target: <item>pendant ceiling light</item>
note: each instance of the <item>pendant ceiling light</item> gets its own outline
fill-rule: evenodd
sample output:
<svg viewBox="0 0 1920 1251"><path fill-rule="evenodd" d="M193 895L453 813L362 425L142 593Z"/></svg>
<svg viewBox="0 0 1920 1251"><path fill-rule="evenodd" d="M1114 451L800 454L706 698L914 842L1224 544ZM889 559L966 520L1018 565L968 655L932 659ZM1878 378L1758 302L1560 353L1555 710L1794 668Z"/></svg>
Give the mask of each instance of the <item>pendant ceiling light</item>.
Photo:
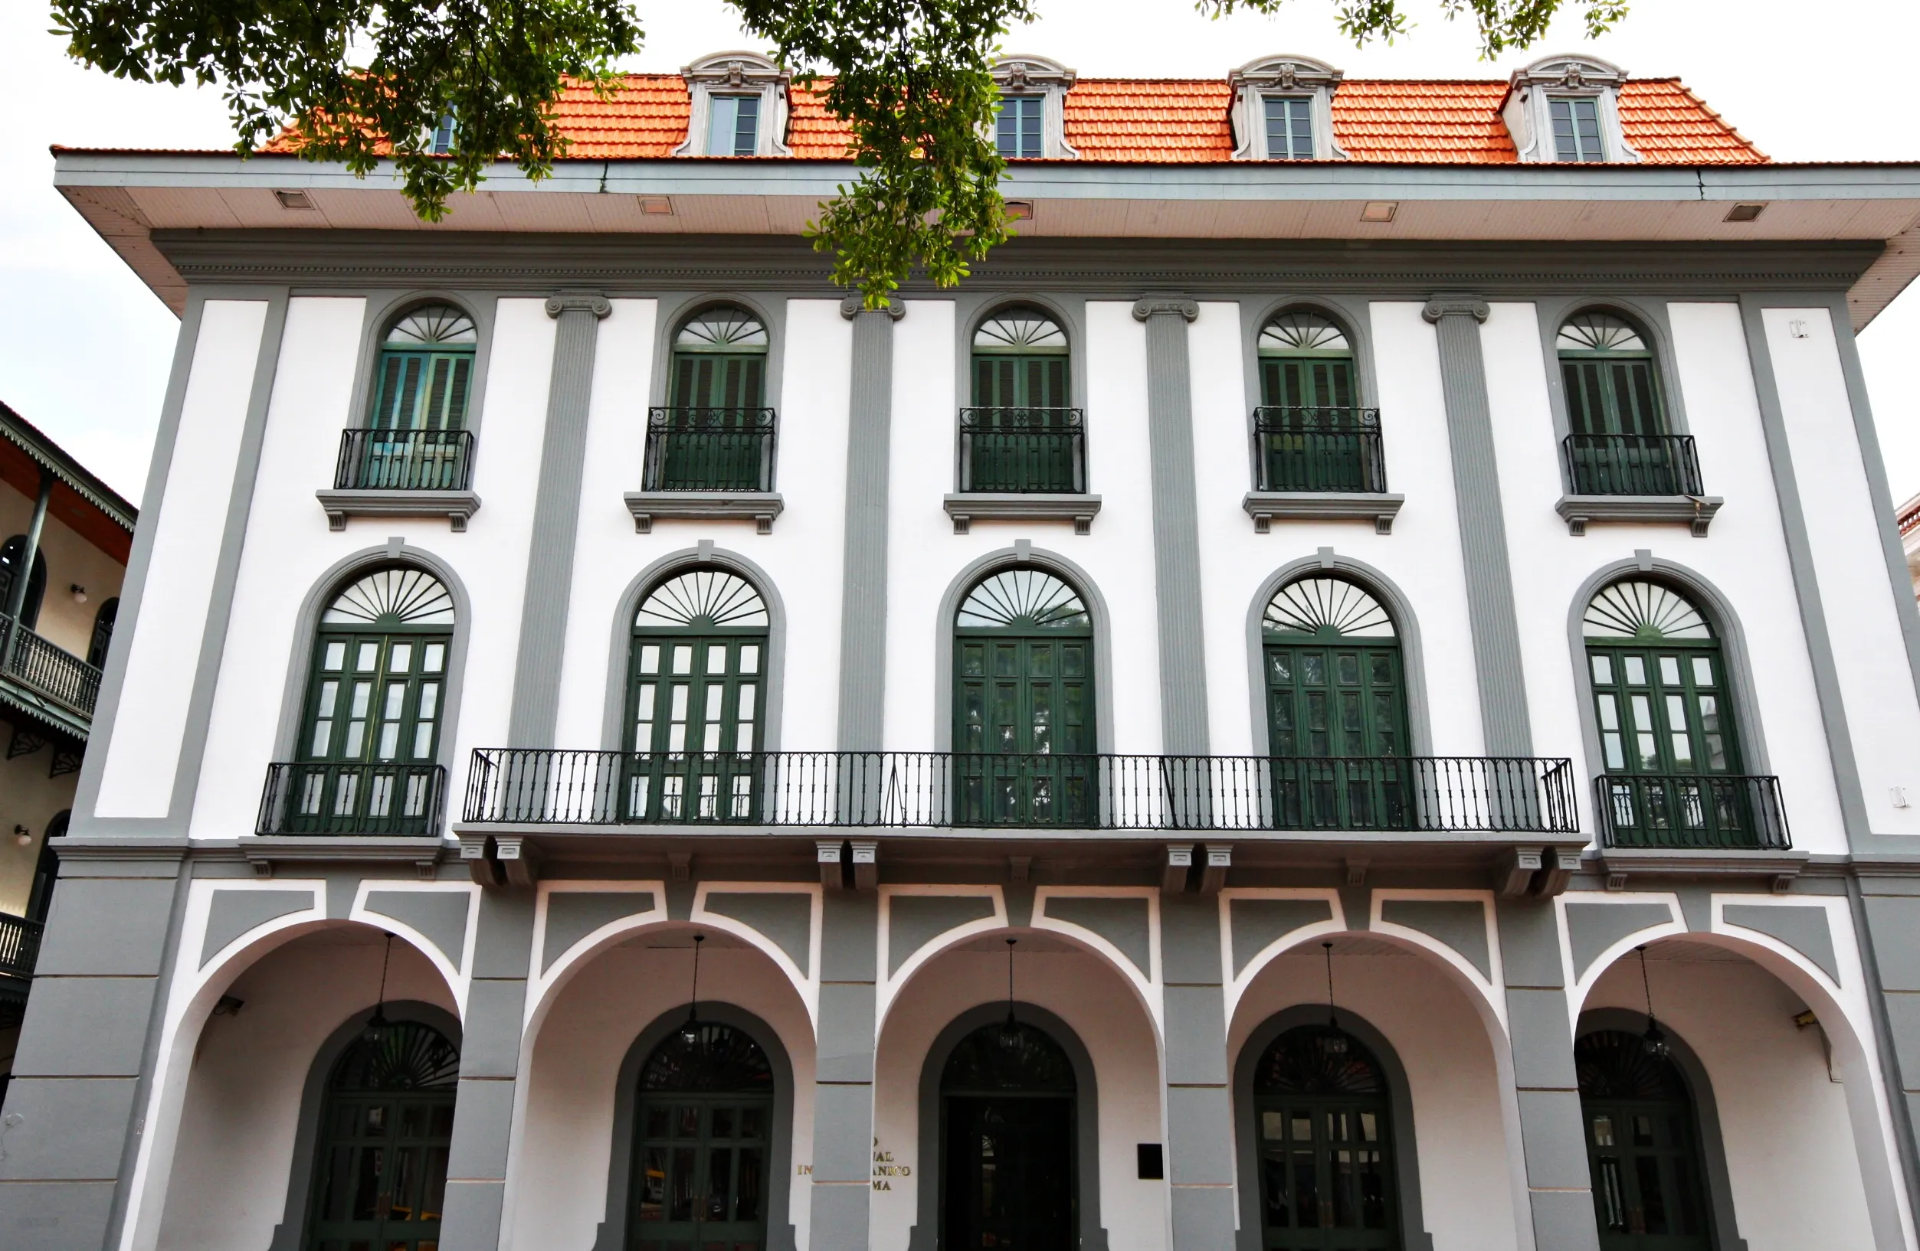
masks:
<svg viewBox="0 0 1920 1251"><path fill-rule="evenodd" d="M1347 1039L1339 1024L1335 1002L1334 982L1331 961L1333 945L1332 941L1323 941L1322 946L1325 957L1328 991L1329 1018L1327 1027L1331 1032L1323 1038L1322 1046L1325 1051L1331 1054L1344 1054L1347 1050Z"/></svg>
<svg viewBox="0 0 1920 1251"><path fill-rule="evenodd" d="M702 934L695 934L694 939L694 954L692 979L688 1017L680 1031L682 1039L689 1045L698 1043L700 1035L700 1028L697 1017L698 971L701 945L706 937Z"/></svg>
<svg viewBox="0 0 1920 1251"><path fill-rule="evenodd" d="M1008 956L1008 979L1007 1014L1001 1029L1001 1041L1004 1046L1010 1049L1018 1045L1020 1034L1014 1007L1014 949L1018 939L1010 938L1005 939Z"/></svg>
<svg viewBox="0 0 1920 1251"><path fill-rule="evenodd" d="M387 933L386 938L379 992L375 1010L363 1029L363 1038L367 1043L378 1046L384 1039L390 1028L390 1023L384 1014L384 1000L390 962L393 934Z"/></svg>
<svg viewBox="0 0 1920 1251"><path fill-rule="evenodd" d="M1643 993L1647 1008L1648 1026L1642 1037L1642 1046L1649 1055L1663 1058L1669 1055L1671 1049L1665 1034L1658 1025L1651 1002L1650 985L1646 963L1646 945L1637 946L1643 983Z"/></svg>

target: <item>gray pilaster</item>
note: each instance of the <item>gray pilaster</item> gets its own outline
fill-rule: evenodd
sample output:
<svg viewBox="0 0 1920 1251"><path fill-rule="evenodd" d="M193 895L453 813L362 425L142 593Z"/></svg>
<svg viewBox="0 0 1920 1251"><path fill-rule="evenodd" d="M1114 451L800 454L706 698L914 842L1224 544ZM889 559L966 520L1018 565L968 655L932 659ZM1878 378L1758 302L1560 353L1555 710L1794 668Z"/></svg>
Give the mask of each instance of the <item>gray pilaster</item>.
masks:
<svg viewBox="0 0 1920 1251"><path fill-rule="evenodd" d="M882 748L887 597L888 499L892 378L892 323L906 311L898 301L885 310L865 310L857 296L842 303L842 314L852 321L852 363L845 523L838 748L843 751L876 751Z"/></svg>
<svg viewBox="0 0 1920 1251"><path fill-rule="evenodd" d="M1472 294L1439 294L1429 299L1422 316L1436 327L1477 678L1485 751L1491 755L1530 756L1532 748L1517 623L1479 327L1490 313L1486 301Z"/></svg>
<svg viewBox="0 0 1920 1251"><path fill-rule="evenodd" d="M551 747L557 720L559 683L569 602L599 319L612 312L607 298L593 292L562 292L546 300L546 312L557 321L548 404L509 719L508 746Z"/></svg>
<svg viewBox="0 0 1920 1251"><path fill-rule="evenodd" d="M1597 1251L1599 1247L1557 929L1551 900L1499 900L1497 918L1505 977L1512 1065L1530 1217L1536 1251Z"/></svg>
<svg viewBox="0 0 1920 1251"><path fill-rule="evenodd" d="M821 985L817 1045L812 1184L809 1246L837 1251L858 1251L869 1246L874 1102L875 997L878 900L872 892L827 891L824 902Z"/></svg>
<svg viewBox="0 0 1920 1251"><path fill-rule="evenodd" d="M1162 896L1162 954L1165 985L1165 1055L1167 1168L1174 1251L1208 1251L1235 1246L1233 1125L1226 1043L1218 900L1212 896L1169 893Z"/></svg>
<svg viewBox="0 0 1920 1251"><path fill-rule="evenodd" d="M472 979L462 1033L461 1061L440 1247L445 1251L496 1251L501 1243L503 1199L528 979L535 904L530 891L487 891L481 896Z"/></svg>
<svg viewBox="0 0 1920 1251"><path fill-rule="evenodd" d="M1208 722L1204 660L1190 370L1186 327L1199 315L1196 303L1184 298L1146 297L1134 303L1133 316L1145 324L1148 379L1148 418L1164 753L1202 756L1208 752Z"/></svg>

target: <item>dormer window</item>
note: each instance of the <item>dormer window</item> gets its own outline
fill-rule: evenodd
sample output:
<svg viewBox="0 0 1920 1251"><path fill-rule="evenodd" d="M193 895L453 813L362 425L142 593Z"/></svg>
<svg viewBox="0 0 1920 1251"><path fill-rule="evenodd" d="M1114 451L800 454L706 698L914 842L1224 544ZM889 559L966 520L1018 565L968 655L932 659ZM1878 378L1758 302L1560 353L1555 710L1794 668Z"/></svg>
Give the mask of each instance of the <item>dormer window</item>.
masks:
<svg viewBox="0 0 1920 1251"><path fill-rule="evenodd" d="M1618 67L1592 57L1558 56L1544 59L1515 72L1499 111L1512 137L1519 161L1526 163L1637 163L1641 158L1626 142L1619 117L1618 94L1628 75Z"/></svg>
<svg viewBox="0 0 1920 1251"><path fill-rule="evenodd" d="M1309 98L1268 96L1264 98L1267 152L1269 159L1309 160L1314 158L1313 129L1311 111L1312 102Z"/></svg>
<svg viewBox="0 0 1920 1251"><path fill-rule="evenodd" d="M1075 81L1076 72L1048 59L1034 56L1011 56L998 61L990 71L1001 95L992 136L998 153L1005 159L1057 159L1078 157L1078 153L1065 141L1065 97Z"/></svg>
<svg viewBox="0 0 1920 1251"><path fill-rule="evenodd" d="M451 152L456 132L456 122L453 114L449 113L443 116L433 131L430 142L430 150L433 155L444 155Z"/></svg>
<svg viewBox="0 0 1920 1251"><path fill-rule="evenodd" d="M998 155L1010 159L1044 157L1044 127L1045 97L1040 95L1002 96L995 126Z"/></svg>
<svg viewBox="0 0 1920 1251"><path fill-rule="evenodd" d="M1230 73L1229 84L1233 92L1230 114L1235 140L1234 160L1319 160L1342 159L1347 155L1333 143L1331 106L1332 96L1343 76L1342 72L1323 62L1296 56L1263 57Z"/></svg>
<svg viewBox="0 0 1920 1251"><path fill-rule="evenodd" d="M760 157L792 155L784 141L788 121L790 72L760 54L742 51L721 53L702 58L682 70L689 93L688 139L673 152L675 156Z"/></svg>
<svg viewBox="0 0 1920 1251"><path fill-rule="evenodd" d="M708 130L707 156L754 156L757 152L758 126L761 98L757 95L713 95L711 99L711 118Z"/></svg>

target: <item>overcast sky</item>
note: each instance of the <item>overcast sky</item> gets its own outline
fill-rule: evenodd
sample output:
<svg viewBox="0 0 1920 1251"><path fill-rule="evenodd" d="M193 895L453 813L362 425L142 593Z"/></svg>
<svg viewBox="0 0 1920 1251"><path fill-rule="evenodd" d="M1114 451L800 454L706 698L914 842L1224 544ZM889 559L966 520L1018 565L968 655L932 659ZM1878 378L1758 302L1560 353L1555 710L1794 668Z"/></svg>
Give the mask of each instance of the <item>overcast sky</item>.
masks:
<svg viewBox="0 0 1920 1251"><path fill-rule="evenodd" d="M1501 77L1539 54L1576 50L1596 53L1640 76L1678 75L1765 152L1782 160L1920 160L1912 103L1913 48L1920 43L1920 7L1911 0L1636 0L1620 31L1588 44L1574 18L1564 18L1534 50L1479 62L1472 27L1442 20L1436 0L1403 0L1418 24L1397 46L1356 49L1333 27L1334 0L1294 0L1283 16L1208 21L1183 0L1035 0L1042 18L1008 37L1006 50L1053 56L1087 75L1217 77L1260 54L1286 52L1320 57L1359 77ZM140 500L178 322L53 189L49 145L220 148L232 142L223 104L214 92L120 83L68 61L37 0L0 4L0 363L0 396L130 498ZM1868 380L1896 502L1920 491L1920 295L1909 290L1861 336ZM719 0L638 0L649 39L632 68L672 71L705 52L752 46Z"/></svg>

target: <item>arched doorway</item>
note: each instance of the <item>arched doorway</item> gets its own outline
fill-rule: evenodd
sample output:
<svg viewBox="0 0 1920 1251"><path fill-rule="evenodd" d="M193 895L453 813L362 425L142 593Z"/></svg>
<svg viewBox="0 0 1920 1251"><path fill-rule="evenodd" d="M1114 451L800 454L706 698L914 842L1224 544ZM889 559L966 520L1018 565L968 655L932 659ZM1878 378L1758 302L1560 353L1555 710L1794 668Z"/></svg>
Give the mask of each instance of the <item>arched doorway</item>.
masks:
<svg viewBox="0 0 1920 1251"><path fill-rule="evenodd" d="M950 1251L1067 1251L1078 1246L1076 1207L1077 1184L1076 1079L1067 1052L1043 1030L1011 1019L979 1028L963 1038L950 1055L941 1075L943 1246Z"/></svg>
<svg viewBox="0 0 1920 1251"><path fill-rule="evenodd" d="M725 1024L689 1022L657 1045L642 1070L637 1094L628 1244L630 1251L675 1251L689 1247L723 1247L730 1251L761 1251L765 1244L774 1081L766 1052L744 1031Z"/></svg>
<svg viewBox="0 0 1920 1251"><path fill-rule="evenodd" d="M400 1021L370 1029L341 1056L329 1078L321 1117L313 1201L304 1245L307 1251L345 1251L374 1246L383 1251L433 1251L438 1246L459 1068L459 1051L441 1032L419 1022Z"/></svg>
<svg viewBox="0 0 1920 1251"><path fill-rule="evenodd" d="M1696 1111L1681 1070L1655 1040L1620 1030L1598 1030L1579 1038L1574 1050L1601 1251L1708 1251L1711 1245Z"/></svg>
<svg viewBox="0 0 1920 1251"><path fill-rule="evenodd" d="M1253 1080L1254 1128L1258 1152L1263 1247L1281 1251L1385 1249L1400 1247L1389 1089L1379 1062L1357 1038L1336 1027L1308 1025L1285 1031L1262 1053Z"/></svg>

